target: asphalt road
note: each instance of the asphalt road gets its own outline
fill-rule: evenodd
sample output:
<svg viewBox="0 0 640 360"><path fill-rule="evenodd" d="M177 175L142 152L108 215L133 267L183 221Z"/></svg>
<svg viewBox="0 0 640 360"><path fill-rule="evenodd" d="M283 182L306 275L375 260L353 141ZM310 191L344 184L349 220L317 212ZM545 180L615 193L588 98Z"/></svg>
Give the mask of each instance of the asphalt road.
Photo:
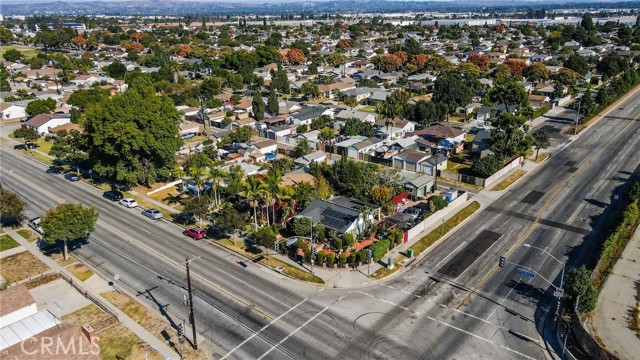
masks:
<svg viewBox="0 0 640 360"><path fill-rule="evenodd" d="M550 287L541 277L558 284L561 265L540 251L521 246L526 243L543 248L558 259L575 261L594 248L589 246L591 230L607 226L599 217L638 164L637 146L639 125L634 119L640 112L637 93L565 149L553 156L533 174L510 190L491 207L479 213L413 267L385 281L357 289L322 288L299 283L254 264L244 269L235 263L237 256L203 241L194 241L181 236L181 230L171 223L143 218L138 210L125 208L101 198L101 192L85 183L70 183L58 175L44 174L47 167L13 150L5 144L0 145L0 174L3 185L12 188L30 200L30 211L39 215L61 201L80 202L95 207L100 213L97 229L88 243L72 253L108 279L117 273L121 276L116 285L132 293L176 324L187 318L183 302L186 288L184 260L201 256L191 263L196 295L194 302L200 342L214 358L264 359L388 359L545 358L545 350L539 334L549 309L554 307ZM509 256L507 260L540 273L534 279L519 275L511 263L501 269L496 268L499 255Z"/></svg>

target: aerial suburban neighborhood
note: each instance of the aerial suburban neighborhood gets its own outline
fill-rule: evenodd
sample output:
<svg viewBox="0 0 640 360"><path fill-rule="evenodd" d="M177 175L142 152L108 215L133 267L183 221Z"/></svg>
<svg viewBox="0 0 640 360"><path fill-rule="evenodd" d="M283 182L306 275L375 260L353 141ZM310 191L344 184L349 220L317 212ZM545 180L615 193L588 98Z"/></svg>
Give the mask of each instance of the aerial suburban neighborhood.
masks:
<svg viewBox="0 0 640 360"><path fill-rule="evenodd" d="M34 359L640 359L640 136L640 1L484 2L479 3L381 0L347 2L165 1L13 1L0 6L0 358Z"/></svg>

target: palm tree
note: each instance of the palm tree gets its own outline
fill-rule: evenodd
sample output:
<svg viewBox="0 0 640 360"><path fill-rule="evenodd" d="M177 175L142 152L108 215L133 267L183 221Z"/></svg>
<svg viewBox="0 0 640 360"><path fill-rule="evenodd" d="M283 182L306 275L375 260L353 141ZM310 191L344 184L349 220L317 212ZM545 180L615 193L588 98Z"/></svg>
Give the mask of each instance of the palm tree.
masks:
<svg viewBox="0 0 640 360"><path fill-rule="evenodd" d="M254 214L254 218L255 232L258 228L257 219L257 210L258 200L260 196L263 189L264 185L263 181L256 177L250 177L246 180L245 184L245 196L250 200L250 204L253 208Z"/></svg>
<svg viewBox="0 0 640 360"><path fill-rule="evenodd" d="M200 197L202 191L206 182L209 178L209 166L192 166L188 169L187 173L192 177L196 184L197 188L197 197Z"/></svg>
<svg viewBox="0 0 640 360"><path fill-rule="evenodd" d="M275 213L275 205L276 201L282 193L279 185L282 180L281 172L277 169L272 169L266 176L265 181L266 179L266 187L268 191L272 196L273 203L272 204L272 219L275 223L276 218Z"/></svg>
<svg viewBox="0 0 640 360"><path fill-rule="evenodd" d="M223 171L216 167L212 167L209 172L209 174L211 178L213 191L214 191L214 205L216 206L220 206L221 204L220 193L220 181L224 178L224 174L225 175Z"/></svg>

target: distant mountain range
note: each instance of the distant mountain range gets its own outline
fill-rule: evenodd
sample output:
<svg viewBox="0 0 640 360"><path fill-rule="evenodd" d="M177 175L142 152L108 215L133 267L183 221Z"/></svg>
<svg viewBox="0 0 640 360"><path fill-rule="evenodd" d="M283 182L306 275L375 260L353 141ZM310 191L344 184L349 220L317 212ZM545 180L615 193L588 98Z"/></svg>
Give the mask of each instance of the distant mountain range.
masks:
<svg viewBox="0 0 640 360"><path fill-rule="evenodd" d="M4 0L0 6L0 12L5 15L54 15L69 14L80 15L84 14L123 15L163 15L221 13L229 14L256 13L289 13L312 12L320 13L329 12L355 12L430 11L470 10L483 8L494 9L509 9L535 7L555 8L560 7L594 7L639 8L640 1L592 0L529 0L522 1L502 0L483 0L473 1L451 0L428 1L383 0L319 1L306 1L284 0L273 1L263 0L190 1L186 0L130 1L113 0L107 1L80 1L76 0L64 1L30 0Z"/></svg>

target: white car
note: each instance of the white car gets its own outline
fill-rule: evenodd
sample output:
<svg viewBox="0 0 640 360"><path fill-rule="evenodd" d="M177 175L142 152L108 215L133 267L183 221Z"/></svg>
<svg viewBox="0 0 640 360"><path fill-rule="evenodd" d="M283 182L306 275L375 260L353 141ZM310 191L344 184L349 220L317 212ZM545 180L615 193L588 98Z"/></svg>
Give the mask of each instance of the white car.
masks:
<svg viewBox="0 0 640 360"><path fill-rule="evenodd" d="M131 198L120 199L119 204L129 208L134 208L139 206L136 200L135 200Z"/></svg>
<svg viewBox="0 0 640 360"><path fill-rule="evenodd" d="M43 235L44 233L43 229L40 226L41 217L37 217L32 219L31 218L28 222L28 225L34 230Z"/></svg>

